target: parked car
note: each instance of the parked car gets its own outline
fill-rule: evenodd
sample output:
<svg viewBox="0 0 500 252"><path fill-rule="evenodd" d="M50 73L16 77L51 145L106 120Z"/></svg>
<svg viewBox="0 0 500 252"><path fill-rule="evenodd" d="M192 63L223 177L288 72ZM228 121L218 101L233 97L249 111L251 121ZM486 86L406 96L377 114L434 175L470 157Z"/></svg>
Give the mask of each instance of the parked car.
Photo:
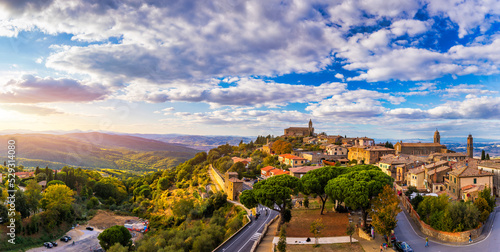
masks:
<svg viewBox="0 0 500 252"><path fill-rule="evenodd" d="M95 228L88 226L90 227L86 227L87 230L93 231L94 229Z"/></svg>
<svg viewBox="0 0 500 252"><path fill-rule="evenodd" d="M395 243L394 244L394 249L399 252L413 252L413 249L405 242L397 242Z"/></svg>
<svg viewBox="0 0 500 252"><path fill-rule="evenodd" d="M54 241L50 243L54 246L52 247L57 247L58 245L56 241Z"/></svg>
<svg viewBox="0 0 500 252"><path fill-rule="evenodd" d="M69 236L62 236L64 237L60 238L60 241L68 242L70 239L71 241L71 237Z"/></svg>
<svg viewBox="0 0 500 252"><path fill-rule="evenodd" d="M43 244L45 246L43 247L52 248L53 246L51 242L46 242Z"/></svg>

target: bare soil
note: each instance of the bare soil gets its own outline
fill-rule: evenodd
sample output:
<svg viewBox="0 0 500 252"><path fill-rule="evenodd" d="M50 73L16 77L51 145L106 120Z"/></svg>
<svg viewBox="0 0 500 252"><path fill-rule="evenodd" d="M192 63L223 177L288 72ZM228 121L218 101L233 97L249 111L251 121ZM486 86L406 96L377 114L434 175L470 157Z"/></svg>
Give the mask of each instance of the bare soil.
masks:
<svg viewBox="0 0 500 252"><path fill-rule="evenodd" d="M96 228L104 230L113 226L118 225L124 225L126 220L131 220L138 221L139 219L138 217L130 216L123 216L117 215L110 211L98 210L98 211L94 217L88 222L88 225L93 227Z"/></svg>
<svg viewBox="0 0 500 252"><path fill-rule="evenodd" d="M327 212L320 216L320 209L309 210L297 209L293 209L292 212L292 217L291 221L287 225L287 237L312 237L313 235L310 231L311 224L319 218L324 225L324 227L319 233L318 237L323 237L346 236L346 229L349 222L347 213L341 213Z"/></svg>

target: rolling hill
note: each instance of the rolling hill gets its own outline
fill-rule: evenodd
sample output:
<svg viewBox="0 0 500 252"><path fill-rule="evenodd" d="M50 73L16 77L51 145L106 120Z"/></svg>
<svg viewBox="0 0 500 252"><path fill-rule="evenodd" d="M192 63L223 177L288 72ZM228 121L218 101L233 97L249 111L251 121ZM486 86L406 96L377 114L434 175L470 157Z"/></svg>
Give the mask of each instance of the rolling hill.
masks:
<svg viewBox="0 0 500 252"><path fill-rule="evenodd" d="M170 168L193 157L199 151L183 146L154 140L131 136L116 135L92 132L93 133L74 133L62 135L42 134L22 134L4 135L0 136L0 157L5 157L7 153L7 141L13 138L16 142L16 156L18 159L18 164L30 167L39 166L43 167L48 166L55 168L60 168L66 165L69 166L87 168L106 168L127 170L134 171L140 171Z"/></svg>

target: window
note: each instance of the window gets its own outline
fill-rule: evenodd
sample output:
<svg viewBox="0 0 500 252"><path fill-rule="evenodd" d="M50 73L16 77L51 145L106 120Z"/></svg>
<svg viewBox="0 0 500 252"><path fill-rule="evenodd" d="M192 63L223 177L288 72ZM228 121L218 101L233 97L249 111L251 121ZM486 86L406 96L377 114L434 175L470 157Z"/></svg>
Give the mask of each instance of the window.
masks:
<svg viewBox="0 0 500 252"><path fill-rule="evenodd" d="M454 183L456 183L456 178L454 178Z"/></svg>
<svg viewBox="0 0 500 252"><path fill-rule="evenodd" d="M477 183L477 179L475 177L473 180L474 185L475 184Z"/></svg>
<svg viewBox="0 0 500 252"><path fill-rule="evenodd" d="M453 193L455 193L455 189L453 189Z"/></svg>

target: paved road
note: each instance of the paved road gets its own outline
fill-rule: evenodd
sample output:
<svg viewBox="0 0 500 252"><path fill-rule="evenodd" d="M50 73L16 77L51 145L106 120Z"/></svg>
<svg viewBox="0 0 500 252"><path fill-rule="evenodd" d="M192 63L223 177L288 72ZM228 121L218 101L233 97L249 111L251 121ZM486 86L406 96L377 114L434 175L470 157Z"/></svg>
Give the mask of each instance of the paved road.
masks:
<svg viewBox="0 0 500 252"><path fill-rule="evenodd" d="M217 252L249 252L251 249L255 241L259 238L263 231L265 224L270 222L272 219L278 215L278 212L271 210L267 210L269 214L266 217L266 211L263 209L267 209L267 208L260 206L260 211L261 215L256 221L253 216L252 222L248 225L239 233L233 237L217 250Z"/></svg>
<svg viewBox="0 0 500 252"><path fill-rule="evenodd" d="M407 242L416 252L420 251L453 252L472 252L495 251L500 251L500 213L498 207L490 218L494 218L490 233L487 225L482 235L487 236L482 240L471 244L457 245L447 245L434 242L429 239L429 247L425 248L425 237L421 237L417 233L421 234L420 231L414 229L409 222L408 216L404 212L400 212L397 217L398 221L397 227L395 229L395 233L398 240Z"/></svg>

